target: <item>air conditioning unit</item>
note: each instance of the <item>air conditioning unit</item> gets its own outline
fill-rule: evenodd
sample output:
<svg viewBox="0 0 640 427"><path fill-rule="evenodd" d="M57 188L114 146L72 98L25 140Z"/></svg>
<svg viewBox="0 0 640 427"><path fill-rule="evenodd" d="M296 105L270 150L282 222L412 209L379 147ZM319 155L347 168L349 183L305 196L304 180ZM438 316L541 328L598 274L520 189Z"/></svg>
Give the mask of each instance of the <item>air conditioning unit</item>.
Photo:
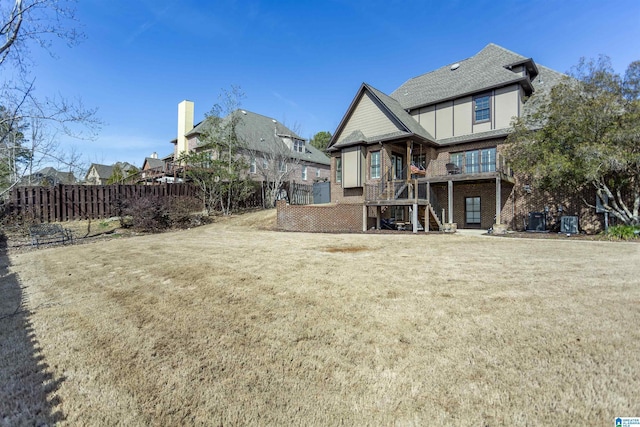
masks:
<svg viewBox="0 0 640 427"><path fill-rule="evenodd" d="M541 232L546 231L546 224L545 217L544 213L538 212L529 212L529 218L527 226L527 231Z"/></svg>
<svg viewBox="0 0 640 427"><path fill-rule="evenodd" d="M579 232L578 223L578 216L561 216L561 223L560 232L566 234L576 234Z"/></svg>

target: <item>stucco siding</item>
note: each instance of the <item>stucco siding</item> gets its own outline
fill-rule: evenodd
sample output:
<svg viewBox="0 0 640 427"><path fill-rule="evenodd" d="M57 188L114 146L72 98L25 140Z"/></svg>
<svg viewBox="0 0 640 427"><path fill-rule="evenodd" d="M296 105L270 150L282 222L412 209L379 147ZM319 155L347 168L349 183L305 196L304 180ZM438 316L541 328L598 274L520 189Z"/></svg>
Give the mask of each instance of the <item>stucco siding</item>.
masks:
<svg viewBox="0 0 640 427"><path fill-rule="evenodd" d="M435 106L427 106L411 112L412 116L418 121L425 130L435 137L436 133L436 129L435 118L436 117L435 110Z"/></svg>
<svg viewBox="0 0 640 427"><path fill-rule="evenodd" d="M343 188L348 188L363 187L363 177L365 170L365 157L361 146L351 147L342 150L343 177L342 182Z"/></svg>
<svg viewBox="0 0 640 427"><path fill-rule="evenodd" d="M511 122L513 118L518 115L519 91L519 86L514 85L503 88L495 89L495 129L502 129L510 127Z"/></svg>
<svg viewBox="0 0 640 427"><path fill-rule="evenodd" d="M472 97L469 96L455 100L453 112L454 116L453 120L454 126L454 136L466 135L472 133Z"/></svg>
<svg viewBox="0 0 640 427"><path fill-rule="evenodd" d="M453 136L453 101L448 101L436 105L436 131L435 138L438 139L448 138Z"/></svg>

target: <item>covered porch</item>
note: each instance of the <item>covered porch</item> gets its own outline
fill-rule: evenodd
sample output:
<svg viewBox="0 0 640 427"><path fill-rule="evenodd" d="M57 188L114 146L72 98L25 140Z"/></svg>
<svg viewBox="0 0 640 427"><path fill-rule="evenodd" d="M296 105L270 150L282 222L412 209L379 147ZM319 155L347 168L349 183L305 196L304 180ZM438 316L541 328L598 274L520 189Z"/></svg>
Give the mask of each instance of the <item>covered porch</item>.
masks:
<svg viewBox="0 0 640 427"><path fill-rule="evenodd" d="M407 140L381 143L385 158L381 160L379 181L366 183L364 191L363 230L371 223L371 218L375 216L375 228L380 229L383 217L399 219L401 223L409 224L414 232L436 230L452 231L458 228L488 228L501 225L504 204L515 182L513 175L503 156L496 154L485 157L479 157L477 162L452 162L454 155L437 155L435 148L423 142Z"/></svg>

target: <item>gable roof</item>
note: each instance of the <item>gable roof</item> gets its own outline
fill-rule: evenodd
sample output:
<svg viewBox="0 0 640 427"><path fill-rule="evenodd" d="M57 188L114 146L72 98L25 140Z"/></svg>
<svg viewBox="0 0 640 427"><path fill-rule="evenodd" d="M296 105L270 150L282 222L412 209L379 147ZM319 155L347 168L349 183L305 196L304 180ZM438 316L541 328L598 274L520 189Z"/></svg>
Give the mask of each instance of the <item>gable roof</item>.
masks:
<svg viewBox="0 0 640 427"><path fill-rule="evenodd" d="M46 167L30 175L24 176L20 181L26 184L30 182L31 184L40 185L42 182L47 181L51 184L73 184L77 181L73 172L65 172L59 171L53 167Z"/></svg>
<svg viewBox="0 0 640 427"><path fill-rule="evenodd" d="M142 168L144 169L146 163L147 166L148 164L148 168L163 168L165 163L164 160L156 158L150 157L146 157L144 160Z"/></svg>
<svg viewBox="0 0 640 427"><path fill-rule="evenodd" d="M113 173L113 166L100 164L92 163L89 168L87 174L87 178L89 173L92 169L93 169L100 179L108 179Z"/></svg>
<svg viewBox="0 0 640 427"><path fill-rule="evenodd" d="M88 179L89 174L93 168L95 171L99 179L108 179L112 176L113 172L115 166L119 166L123 172L127 172L136 167L127 162L117 162L112 165L107 165L92 163L89 168L85 176L85 180Z"/></svg>
<svg viewBox="0 0 640 427"><path fill-rule="evenodd" d="M379 141L405 137L417 136L425 141L434 142L435 138L418 123L400 104L397 100L385 94L367 83L363 83L357 93L338 127L329 144L328 152L344 147L361 143L374 143ZM360 130L356 130L340 139L345 128L365 93L371 94L377 105L398 128L395 132L378 135L365 136Z"/></svg>
<svg viewBox="0 0 640 427"><path fill-rule="evenodd" d="M305 142L305 153L291 151L291 157L299 159L303 161L312 162L326 165L330 165L330 160L323 152L308 144L305 139L301 137L283 124L272 118L245 110L237 110L222 120L227 121L233 117L239 119L236 128L236 135L242 143L244 149L257 152L264 152L271 146L284 146L283 138L288 138L300 140ZM199 135L204 132L208 123L204 120L196 125L192 130L187 133L187 136ZM199 142L199 146L203 146L204 142Z"/></svg>
<svg viewBox="0 0 640 427"><path fill-rule="evenodd" d="M520 84L526 95L532 95L524 104L522 114L527 115L535 111L550 89L567 76L551 69L537 64L531 59L494 44L489 44L474 56L469 58L408 80L389 96L365 83L362 84L330 141L328 151L332 151L352 145L367 144L400 138L417 136L437 146L448 145L478 140L505 137L511 130L506 128L439 139L433 138L409 112L417 108L514 84ZM366 136L362 129L347 126L366 91L374 99L375 103L398 128L396 132ZM526 76L511 70L522 65L527 71ZM342 135L345 128L351 132L347 135Z"/></svg>
<svg viewBox="0 0 640 427"><path fill-rule="evenodd" d="M520 83L529 95L533 90L530 78L534 78L540 71L531 59L491 43L475 55L467 59L440 68L408 80L392 93L391 97L397 100L404 109L412 109L494 88L516 83ZM510 68L519 65L527 67L529 76L524 77L510 70Z"/></svg>

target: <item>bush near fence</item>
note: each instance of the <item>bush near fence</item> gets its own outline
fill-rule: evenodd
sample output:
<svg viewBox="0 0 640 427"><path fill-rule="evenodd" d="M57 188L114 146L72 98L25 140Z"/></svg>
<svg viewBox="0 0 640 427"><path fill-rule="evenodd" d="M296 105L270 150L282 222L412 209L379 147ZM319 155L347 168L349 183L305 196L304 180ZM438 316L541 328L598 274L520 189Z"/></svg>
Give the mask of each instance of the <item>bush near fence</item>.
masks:
<svg viewBox="0 0 640 427"><path fill-rule="evenodd" d="M198 188L189 184L131 185L120 185L116 184L103 186L89 185L60 185L50 187L33 186L13 188L5 208L5 214L22 217L28 217L35 222L60 222L72 220L106 218L120 215L123 202L128 198L149 196L158 197L198 197Z"/></svg>

